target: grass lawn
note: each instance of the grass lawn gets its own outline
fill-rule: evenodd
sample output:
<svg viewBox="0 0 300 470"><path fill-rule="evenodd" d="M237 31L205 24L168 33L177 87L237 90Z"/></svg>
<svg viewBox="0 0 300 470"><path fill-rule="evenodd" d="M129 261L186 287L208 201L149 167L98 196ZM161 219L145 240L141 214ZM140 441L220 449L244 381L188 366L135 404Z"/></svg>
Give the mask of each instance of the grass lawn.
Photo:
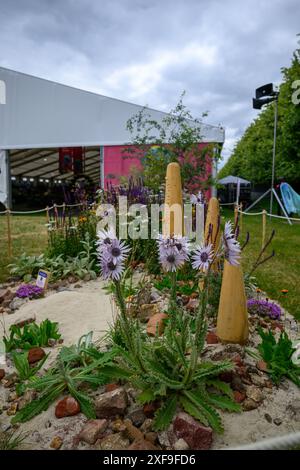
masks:
<svg viewBox="0 0 300 470"><path fill-rule="evenodd" d="M17 215L11 216L12 247L13 259L25 252L28 254L41 254L47 245L47 239L46 218L45 214L39 215L40 214L28 216ZM10 274L7 265L13 261L9 259L7 245L7 220L5 215L0 215L0 282L4 282Z"/></svg>
<svg viewBox="0 0 300 470"><path fill-rule="evenodd" d="M292 314L300 320L300 223L289 226L284 220L272 219L267 218L267 235L269 235L274 227L276 233L272 245L268 250L269 254L274 249L276 253L275 257L258 268L255 274L259 287L265 291L273 299L277 300ZM45 214L30 216L12 216L13 256L17 257L24 252L28 254L42 254L47 244L47 231L45 225L46 221ZM262 225L261 216L243 216L240 239L242 243L248 230L250 234L250 240L243 254L243 268L248 272L261 247ZM10 261L7 255L7 228L5 216L0 216L0 283L6 280L9 274L7 267ZM224 209L221 215L227 219L233 217L233 212L228 209ZM281 289L289 289L286 295L281 294Z"/></svg>
<svg viewBox="0 0 300 470"><path fill-rule="evenodd" d="M269 254L275 249L275 257L258 267L254 274L257 280L259 287L263 290L273 299L279 301L281 305L285 308L300 321L300 223L296 222L291 227L284 219L270 219L268 216L267 221L266 240L274 228L275 234L271 245L266 252ZM243 267L245 271L249 271L261 248L262 234L262 216L250 216L242 215L242 230L239 238L241 243L245 240L246 232L250 232L250 239L248 244L243 252ZM224 208L222 214L226 219L233 218L233 211ZM287 289L289 293L285 294L280 293L282 289Z"/></svg>

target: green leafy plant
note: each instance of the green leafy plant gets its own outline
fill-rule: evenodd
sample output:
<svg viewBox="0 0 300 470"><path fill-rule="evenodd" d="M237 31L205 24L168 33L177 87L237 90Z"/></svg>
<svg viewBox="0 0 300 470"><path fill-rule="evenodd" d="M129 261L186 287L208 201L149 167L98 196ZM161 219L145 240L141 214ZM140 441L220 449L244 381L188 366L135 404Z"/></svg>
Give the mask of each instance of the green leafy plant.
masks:
<svg viewBox="0 0 300 470"><path fill-rule="evenodd" d="M193 336L189 316L185 316L180 308L173 308L172 316L162 337L156 336L153 340L142 333L138 322L120 315L117 326L118 330L118 337L126 347L118 345L119 356L115 359L117 364L105 369L105 374L111 378L122 378L127 380L140 391L138 399L141 403L145 403L159 400L160 406L155 416L154 429L160 430L168 427L179 405L187 412L204 424L209 425L217 432L222 432L223 428L220 417L215 408L225 409L231 411L240 411L240 406L234 402L231 387L217 378L219 374L233 368L232 363L226 361L218 363L214 362L200 362L199 356L204 346L207 328L204 318L203 299L196 319L195 332ZM116 337L115 331L112 339Z"/></svg>
<svg viewBox="0 0 300 470"><path fill-rule="evenodd" d="M10 334L8 337L4 336L3 339L7 353L15 349L29 349L35 346L49 346L49 340L58 340L62 337L58 330L58 323L45 319L39 326L35 322L28 324L26 324L22 327L15 325L11 325L10 330Z"/></svg>
<svg viewBox="0 0 300 470"><path fill-rule="evenodd" d="M49 407L51 403L57 399L62 393L67 392L79 402L81 410L88 418L92 419L96 418L96 416L93 404L87 393L81 389L84 384L95 386L103 385L107 380L106 376L101 373L102 368L111 364L116 351L110 351L108 352L98 352L98 359L94 360L87 366L74 367L72 364L73 358L70 361L70 356L61 353L58 357L56 365L48 371L44 376L39 378L35 376L30 378L26 388L36 390L41 393L38 398L28 404L18 412L12 419L12 423L25 422L31 419Z"/></svg>
<svg viewBox="0 0 300 470"><path fill-rule="evenodd" d="M33 367L31 367L28 361L28 352L21 353L19 352L13 352L12 355L13 362L18 374L20 381L24 381L34 376L40 370L47 359L49 355L45 355L38 363L38 364Z"/></svg>
<svg viewBox="0 0 300 470"><path fill-rule="evenodd" d="M29 282L33 276L37 275L38 270L42 268L46 267L46 262L45 258L43 254L39 256L29 256L24 253L16 259L15 262L9 265L10 272L12 276L22 279L26 282Z"/></svg>
<svg viewBox="0 0 300 470"><path fill-rule="evenodd" d="M292 342L285 331L281 332L280 336L277 341L272 331L271 330L265 331L261 328L257 329L262 341L258 346L258 350L263 360L267 363L268 369L267 371L270 375L275 384L279 384L283 377L287 377L297 385L300 387L300 367L292 362L292 356L295 350Z"/></svg>
<svg viewBox="0 0 300 470"><path fill-rule="evenodd" d="M26 439L27 435L27 434L21 432L17 432L17 430L16 429L12 429L4 432L0 430L0 450L13 450L18 449L21 443Z"/></svg>

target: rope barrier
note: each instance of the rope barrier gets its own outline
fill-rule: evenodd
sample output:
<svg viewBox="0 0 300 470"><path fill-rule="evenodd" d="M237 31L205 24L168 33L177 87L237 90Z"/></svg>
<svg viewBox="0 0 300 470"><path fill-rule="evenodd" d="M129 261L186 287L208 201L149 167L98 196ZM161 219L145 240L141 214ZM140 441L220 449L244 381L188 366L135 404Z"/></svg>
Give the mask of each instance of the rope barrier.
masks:
<svg viewBox="0 0 300 470"><path fill-rule="evenodd" d="M300 431L295 433L286 435L273 438L267 439L251 444L231 448L227 448L227 450L287 450L299 445L300 443Z"/></svg>
<svg viewBox="0 0 300 470"><path fill-rule="evenodd" d="M242 211L239 209L238 208L238 212L244 215L251 215L255 216L262 215L263 213L263 211L255 213L251 213ZM273 214L266 213L267 216L275 218L284 219L286 220L287 218L284 216L280 216ZM289 217L289 219L293 221L297 221L300 222L300 218L293 218Z"/></svg>
<svg viewBox="0 0 300 470"><path fill-rule="evenodd" d="M40 213L50 211L54 209L55 208L72 207L76 207L84 205L81 203L77 203L79 204L70 204L54 205L50 207L43 209L31 211L10 211L10 214L19 214L17 215L25 214L29 214ZM6 211L1 211L0 214L5 214L8 212Z"/></svg>

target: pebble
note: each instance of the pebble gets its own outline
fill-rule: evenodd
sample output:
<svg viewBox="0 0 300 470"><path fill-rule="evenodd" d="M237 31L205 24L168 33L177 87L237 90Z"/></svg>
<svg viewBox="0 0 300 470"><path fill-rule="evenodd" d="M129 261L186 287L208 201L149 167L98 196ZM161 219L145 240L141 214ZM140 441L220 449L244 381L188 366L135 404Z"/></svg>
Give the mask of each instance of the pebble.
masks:
<svg viewBox="0 0 300 470"><path fill-rule="evenodd" d="M189 448L189 446L184 439L180 438L174 444L174 450L183 451L188 450Z"/></svg>
<svg viewBox="0 0 300 470"><path fill-rule="evenodd" d="M50 447L56 450L60 449L61 445L62 447L63 442L62 438L58 437L60 436L55 436L52 440L50 444Z"/></svg>
<svg viewBox="0 0 300 470"><path fill-rule="evenodd" d="M274 424L278 426L282 424L282 420L280 418L276 418L273 420Z"/></svg>

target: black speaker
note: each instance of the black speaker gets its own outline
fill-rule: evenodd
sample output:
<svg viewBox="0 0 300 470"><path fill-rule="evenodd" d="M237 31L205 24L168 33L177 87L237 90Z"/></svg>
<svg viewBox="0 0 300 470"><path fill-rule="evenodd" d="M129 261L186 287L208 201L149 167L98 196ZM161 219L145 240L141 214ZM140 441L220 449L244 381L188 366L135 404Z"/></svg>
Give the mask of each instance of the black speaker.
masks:
<svg viewBox="0 0 300 470"><path fill-rule="evenodd" d="M273 84L271 83L264 85L256 89L256 99L260 99L260 98L268 96L272 96L274 95Z"/></svg>
<svg viewBox="0 0 300 470"><path fill-rule="evenodd" d="M267 104L275 100L273 99L275 98L269 97L265 98L258 99L254 98L253 99L253 108L256 109L261 109L263 105Z"/></svg>

